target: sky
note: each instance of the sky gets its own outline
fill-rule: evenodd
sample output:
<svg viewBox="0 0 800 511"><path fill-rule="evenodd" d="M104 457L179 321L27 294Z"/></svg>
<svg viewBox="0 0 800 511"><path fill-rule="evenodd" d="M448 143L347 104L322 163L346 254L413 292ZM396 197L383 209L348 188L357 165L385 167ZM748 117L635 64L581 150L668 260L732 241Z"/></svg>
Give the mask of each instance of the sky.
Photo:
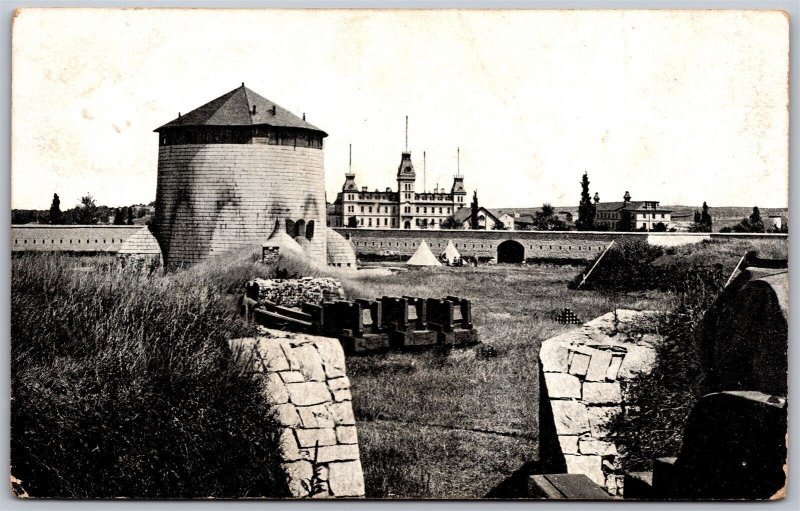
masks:
<svg viewBox="0 0 800 511"><path fill-rule="evenodd" d="M352 143L352 167L358 186L393 190L404 141L405 116L409 117L409 147L422 189L424 150L427 156L424 175L427 189L451 186L460 146L460 166L469 195L477 189L481 205L492 207L530 207L544 204L577 205L584 171L603 201L618 201L627 190L634 199L686 205L786 207L788 200L788 20L778 11L423 11L333 10L26 9L14 18L12 51L12 208L48 209L53 193L58 193L64 210L90 192L100 205L119 206L155 200L158 142L155 128L245 83L248 87L329 133L325 141L325 182L329 202L341 189L348 166L348 146Z"/></svg>

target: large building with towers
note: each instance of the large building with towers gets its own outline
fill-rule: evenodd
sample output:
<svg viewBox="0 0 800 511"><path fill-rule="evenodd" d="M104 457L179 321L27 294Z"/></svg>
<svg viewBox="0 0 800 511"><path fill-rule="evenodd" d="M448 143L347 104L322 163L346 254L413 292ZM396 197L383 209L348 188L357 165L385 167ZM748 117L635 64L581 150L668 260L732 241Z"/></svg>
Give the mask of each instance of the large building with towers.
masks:
<svg viewBox="0 0 800 511"><path fill-rule="evenodd" d="M439 229L444 221L461 208L467 206L463 175L457 170L450 190L436 186L432 191L418 189L417 176L411 157L411 152L407 149L402 152L396 176L397 186L395 191L388 187L382 191L378 189L371 191L366 187L358 188L355 174L348 172L345 176L345 181L333 204L333 210L328 222L331 227L345 227L391 229Z"/></svg>
<svg viewBox="0 0 800 511"><path fill-rule="evenodd" d="M277 229L283 229L300 244L308 257L321 264L326 263L326 208L324 184L323 139L327 136L325 132L301 118L247 88L243 85L188 113L181 115L155 130L159 135L157 190L153 230L162 250L165 265L170 268L191 264L213 255L252 245L260 245Z"/></svg>

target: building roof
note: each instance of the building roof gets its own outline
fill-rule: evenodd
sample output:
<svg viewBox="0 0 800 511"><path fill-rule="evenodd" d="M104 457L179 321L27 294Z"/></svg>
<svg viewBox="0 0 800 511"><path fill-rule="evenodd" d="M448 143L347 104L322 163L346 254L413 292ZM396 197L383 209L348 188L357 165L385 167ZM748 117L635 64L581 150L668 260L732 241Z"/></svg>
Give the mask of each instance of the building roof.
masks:
<svg viewBox="0 0 800 511"><path fill-rule="evenodd" d="M656 201L631 201L627 203L621 201L616 202L601 202L596 204L596 211L615 211L623 209L630 210L645 210L649 211L672 212L669 208L658 207L654 209L644 207L646 203L651 203Z"/></svg>
<svg viewBox="0 0 800 511"><path fill-rule="evenodd" d="M317 131L327 136L325 132L278 105L247 88L243 85L183 115L156 129L157 132L167 128L190 126L240 126L263 125L278 127L297 128Z"/></svg>
<svg viewBox="0 0 800 511"><path fill-rule="evenodd" d="M453 218L463 223L468 222L471 216L471 207L465 206L459 209L454 213ZM479 215L482 211L486 215L492 218L495 223L500 221L497 214L494 213L494 212L483 207L479 207Z"/></svg>

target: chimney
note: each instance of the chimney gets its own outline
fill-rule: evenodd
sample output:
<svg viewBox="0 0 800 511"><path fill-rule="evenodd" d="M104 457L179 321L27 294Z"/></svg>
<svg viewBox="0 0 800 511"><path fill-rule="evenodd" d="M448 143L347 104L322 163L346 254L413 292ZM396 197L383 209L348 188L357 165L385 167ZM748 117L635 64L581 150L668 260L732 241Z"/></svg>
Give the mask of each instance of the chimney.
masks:
<svg viewBox="0 0 800 511"><path fill-rule="evenodd" d="M600 199L599 193L596 192L594 196L594 203L597 204L599 203Z"/></svg>
<svg viewBox="0 0 800 511"><path fill-rule="evenodd" d="M254 103L252 107L252 111L251 115L256 115L257 108L255 104Z"/></svg>
<svg viewBox="0 0 800 511"><path fill-rule="evenodd" d="M305 111L302 116L303 121L305 121L306 120L306 116Z"/></svg>
<svg viewBox="0 0 800 511"><path fill-rule="evenodd" d="M362 192L367 192L368 188L366 186L362 186Z"/></svg>
<svg viewBox="0 0 800 511"><path fill-rule="evenodd" d="M624 202L625 204L629 203L631 199L631 196L629 192L627 191L626 190L624 197L623 196Z"/></svg>
<svg viewBox="0 0 800 511"><path fill-rule="evenodd" d="M272 114L273 116L276 115L276 105L273 104L272 109Z"/></svg>

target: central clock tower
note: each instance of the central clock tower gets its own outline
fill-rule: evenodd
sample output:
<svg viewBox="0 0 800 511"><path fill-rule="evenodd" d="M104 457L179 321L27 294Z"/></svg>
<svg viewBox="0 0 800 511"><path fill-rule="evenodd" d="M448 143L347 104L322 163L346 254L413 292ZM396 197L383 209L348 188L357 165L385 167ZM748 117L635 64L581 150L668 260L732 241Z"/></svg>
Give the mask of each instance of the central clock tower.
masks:
<svg viewBox="0 0 800 511"><path fill-rule="evenodd" d="M415 186L416 176L412 161L410 152L406 149L402 154L400 163L397 174L399 201L399 227L405 229L412 228L415 223L413 216L414 212L412 208L415 200Z"/></svg>

